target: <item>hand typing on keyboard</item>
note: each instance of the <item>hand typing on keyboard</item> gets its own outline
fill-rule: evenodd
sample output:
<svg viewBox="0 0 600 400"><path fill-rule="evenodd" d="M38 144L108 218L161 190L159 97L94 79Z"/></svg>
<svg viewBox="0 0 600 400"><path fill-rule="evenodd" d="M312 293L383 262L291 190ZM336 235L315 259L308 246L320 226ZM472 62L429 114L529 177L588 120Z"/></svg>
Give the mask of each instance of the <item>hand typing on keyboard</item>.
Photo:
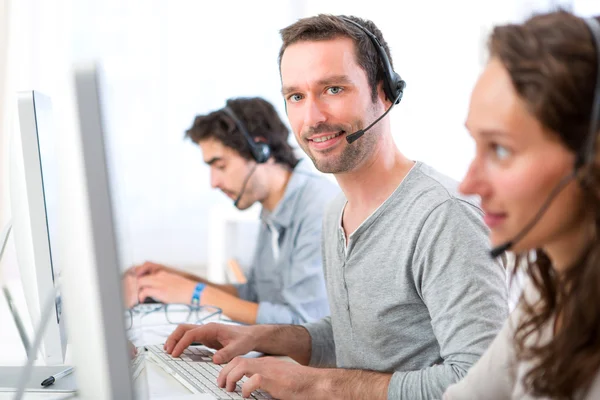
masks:
<svg viewBox="0 0 600 400"><path fill-rule="evenodd" d="M230 392L235 391L236 395L241 394L245 397L254 396L257 390L267 392L272 396L279 399L316 399L347 398L348 392L337 392L340 388L336 388L335 396L322 389L329 388L338 380L341 370L313 368L305 366L310 361L311 347L310 335L303 326L258 325L252 326L234 326L214 323L201 326L193 325L180 325L168 338L164 346L165 352L176 358L184 354L192 343L201 343L206 346L218 350L213 357L214 366L225 363L215 377L216 386ZM288 356L299 363L271 357L254 358L238 357L253 350L268 354Z"/></svg>
<svg viewBox="0 0 600 400"><path fill-rule="evenodd" d="M243 355L256 349L256 341L252 334L252 327L218 324L213 323L200 326L187 324L179 325L166 341L164 347L165 351L175 357L179 357L188 346L195 342L199 342L208 347L218 350L213 357L213 361L218 364L228 362L236 356Z"/></svg>
<svg viewBox="0 0 600 400"><path fill-rule="evenodd" d="M241 388L243 397L248 397L252 392L260 390L267 392L276 399L316 399L315 394L321 392L320 374L318 369L306 367L292 362L271 357L266 357L255 359L236 357L231 362L224 366L219 375L217 381L218 386L224 388L229 392L235 390L238 382L242 382Z"/></svg>
<svg viewBox="0 0 600 400"><path fill-rule="evenodd" d="M214 398L219 400L242 399L242 385L246 379L242 379L239 384L230 386L230 390L225 390L217 384L217 379L224 366L212 363L212 352L204 347L200 347L192 346L187 349L178 357L173 357L165 352L160 346L154 345L148 345L144 347L148 350L149 359L162 368L181 383L193 393L204 393L211 394ZM246 396L252 399L258 400L273 399L268 393L258 390L256 390Z"/></svg>

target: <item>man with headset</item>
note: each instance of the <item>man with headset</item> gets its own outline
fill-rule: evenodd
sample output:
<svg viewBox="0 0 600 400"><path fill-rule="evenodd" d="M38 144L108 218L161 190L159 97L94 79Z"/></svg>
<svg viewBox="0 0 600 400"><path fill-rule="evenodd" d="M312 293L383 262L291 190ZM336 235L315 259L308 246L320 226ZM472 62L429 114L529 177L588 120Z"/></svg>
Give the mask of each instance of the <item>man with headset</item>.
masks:
<svg viewBox="0 0 600 400"><path fill-rule="evenodd" d="M260 231L248 280L245 284L215 284L199 277L154 263L148 262L133 269L138 278L139 300L143 301L149 297L164 303L194 303L217 306L231 319L248 324L260 323L302 323L316 320L329 314L327 298L322 268L321 247L322 220L325 206L339 191L334 183L310 171L304 161L299 161L287 141L289 132L270 103L260 98L229 99L224 108L196 118L186 135L202 149L204 161L210 166L212 187L219 189L233 200L237 208L244 211L258 201L262 206Z"/></svg>
<svg viewBox="0 0 600 400"><path fill-rule="evenodd" d="M500 329L508 313L503 264L486 256L487 233L479 206L457 194L458 183L420 162L415 162L402 155L393 141L388 112L402 97L405 83L393 70L388 48L380 32L372 22L353 17L320 15L300 20L281 31L283 42L279 58L282 89L291 126L300 145L320 171L334 174L343 192L329 206L324 218L323 237L324 268L332 316L301 326L232 327L213 323L202 327L181 324L167 340L164 350L177 357L191 342L201 342L218 350L212 359L218 363L229 362L222 371L217 382L230 391L243 376L250 377L242 386L244 396L259 388L278 398L427 399L440 398L445 388L460 379L483 353ZM251 350L292 357L300 365L269 357L260 359L234 358Z"/></svg>

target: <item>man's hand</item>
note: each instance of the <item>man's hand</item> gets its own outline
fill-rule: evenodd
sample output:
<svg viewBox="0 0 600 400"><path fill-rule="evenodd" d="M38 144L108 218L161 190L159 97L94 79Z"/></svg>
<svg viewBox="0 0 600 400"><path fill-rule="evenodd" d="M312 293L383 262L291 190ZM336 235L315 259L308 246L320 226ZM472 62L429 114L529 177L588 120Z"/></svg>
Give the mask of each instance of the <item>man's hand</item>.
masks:
<svg viewBox="0 0 600 400"><path fill-rule="evenodd" d="M126 308L131 308L138 303L138 286L137 279L134 273L127 271L129 272L124 273L122 279L123 300L124 300Z"/></svg>
<svg viewBox="0 0 600 400"><path fill-rule="evenodd" d="M151 275L161 271L169 272L173 273L177 273L177 270L171 268L164 265L146 261L140 265L133 266L130 270L134 272L136 276L140 277L146 275Z"/></svg>
<svg viewBox="0 0 600 400"><path fill-rule="evenodd" d="M228 391L234 391L238 382L245 376L250 377L242 386L242 395L247 398L252 392L260 389L267 392L272 396L278 399L316 399L318 393L322 393L320 383L321 375L317 369L303 366L293 362L270 357L255 359L237 357L228 364L224 366L217 379L217 384Z"/></svg>
<svg viewBox="0 0 600 400"><path fill-rule="evenodd" d="M198 282L209 284L209 282L202 278L194 274L160 264L146 261L142 264L131 267L128 271L134 272L137 277L154 274L160 272L167 272L184 277L184 278Z"/></svg>
<svg viewBox="0 0 600 400"><path fill-rule="evenodd" d="M128 350L130 358L130 359L134 359L137 354L137 349L136 347L131 341L127 340L128 344Z"/></svg>
<svg viewBox="0 0 600 400"><path fill-rule="evenodd" d="M189 304L191 300L197 282L181 276L181 275L163 270L159 270L148 275L138 275L138 286L139 290L138 297L140 302L143 302L146 297L151 297L160 302L167 303L182 303Z"/></svg>
<svg viewBox="0 0 600 400"><path fill-rule="evenodd" d="M257 341L257 336L256 331L260 328L255 326L242 326L228 325L216 323L211 323L201 326L188 324L180 325L174 331L168 338L163 349L174 357L180 356L184 350L194 342L201 343L206 346L218 350L213 357L213 361L218 364L227 363L236 356L243 355L251 351L256 349Z"/></svg>
<svg viewBox="0 0 600 400"><path fill-rule="evenodd" d="M326 399L359 399L386 400L391 374L368 371L339 369L320 369L302 366L293 362L270 357L254 359L237 357L228 364L224 366L217 379L217 384L228 391L234 391L237 383L245 376L249 378L242 386L242 395L247 398L252 392L260 389L281 400L290 399L309 399L313 400Z"/></svg>

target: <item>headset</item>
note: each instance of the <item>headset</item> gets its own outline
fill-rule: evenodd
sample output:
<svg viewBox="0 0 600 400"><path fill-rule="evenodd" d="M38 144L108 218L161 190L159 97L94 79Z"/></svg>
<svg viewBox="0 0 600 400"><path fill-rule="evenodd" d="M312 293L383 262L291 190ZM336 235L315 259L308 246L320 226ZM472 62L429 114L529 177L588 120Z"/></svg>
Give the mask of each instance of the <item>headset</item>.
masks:
<svg viewBox="0 0 600 400"><path fill-rule="evenodd" d="M240 120L229 106L225 106L223 110L234 122L237 128L241 133L250 147L250 151L253 157L257 164L262 164L268 161L271 156L271 151L269 145L266 143L255 142L244 126Z"/></svg>
<svg viewBox="0 0 600 400"><path fill-rule="evenodd" d="M583 147L579 149L576 155L576 159L572 173L562 179L551 192L547 199L534 217L513 239L491 249L490 254L491 258L496 258L504 252L511 249L513 245L522 239L539 221L554 199L577 174L582 167L592 164L594 160L596 143L600 121L600 22L594 18L586 18L584 20L592 36L595 45L597 56L597 73L588 134L584 143Z"/></svg>
<svg viewBox="0 0 600 400"><path fill-rule="evenodd" d="M385 49L376 36L371 32L360 24L349 18L345 17L338 17L342 20L358 28L367 35L373 44L380 58L383 69L383 84L384 92L388 100L389 100L393 103L384 114L373 122L367 128L359 130L351 134L347 135L346 139L348 143L352 143L362 136L369 129L385 116L395 105L400 103L406 83L400 76L400 75L393 70Z"/></svg>
<svg viewBox="0 0 600 400"><path fill-rule="evenodd" d="M597 55L597 67L596 84L594 94L594 99L592 105L591 118L590 122L589 133L587 137L583 148L578 156L578 158L575 166L576 168L593 163L595 154L595 147L600 121L600 22L594 18L588 18L584 19L592 35L595 44Z"/></svg>
<svg viewBox="0 0 600 400"><path fill-rule="evenodd" d="M345 17L339 17L344 21L353 25L363 31L372 42L380 58L383 69L384 77L383 81L384 85L384 91L388 100L392 101L396 104L400 103L406 83L400 76L400 75L393 70L385 49L376 36L371 32L360 24L349 18Z"/></svg>
<svg viewBox="0 0 600 400"><path fill-rule="evenodd" d="M249 180L256 169L257 165L266 163L271 156L271 151L269 145L266 143L255 142L250 135L240 120L229 106L225 106L222 110L231 118L249 146L253 158L256 162L244 179L242 187L238 195L233 204L237 209L241 198L244 193Z"/></svg>

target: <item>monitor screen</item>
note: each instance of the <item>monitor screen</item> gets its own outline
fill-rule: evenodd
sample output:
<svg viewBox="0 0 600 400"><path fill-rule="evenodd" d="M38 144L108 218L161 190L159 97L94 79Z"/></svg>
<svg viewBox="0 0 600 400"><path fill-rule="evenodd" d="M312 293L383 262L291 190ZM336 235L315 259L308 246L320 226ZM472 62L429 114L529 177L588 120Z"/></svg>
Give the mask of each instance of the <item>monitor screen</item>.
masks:
<svg viewBox="0 0 600 400"><path fill-rule="evenodd" d="M58 243L59 220L58 215L58 173L57 154L55 146L50 100L45 96L35 92L33 93L36 116L38 144L41 168L42 185L46 220L47 236L49 244L50 268L53 283L55 284L57 279L60 275L60 263L58 259L59 253L57 249ZM60 323L60 319L62 315L61 297L59 293L56 297L56 315L57 323Z"/></svg>
<svg viewBox="0 0 600 400"><path fill-rule="evenodd" d="M36 91L18 92L18 114L19 130L15 132L11 147L11 185L10 189L13 230L18 265L29 316L34 327L39 323L44 302L54 299L55 313L43 336L41 349L46 365L63 364L66 348L66 330L63 323L62 312L62 296L55 292L57 282L60 276L61 263L58 259L58 232L60 228L59 209L58 167L59 155L57 151L51 99Z"/></svg>

